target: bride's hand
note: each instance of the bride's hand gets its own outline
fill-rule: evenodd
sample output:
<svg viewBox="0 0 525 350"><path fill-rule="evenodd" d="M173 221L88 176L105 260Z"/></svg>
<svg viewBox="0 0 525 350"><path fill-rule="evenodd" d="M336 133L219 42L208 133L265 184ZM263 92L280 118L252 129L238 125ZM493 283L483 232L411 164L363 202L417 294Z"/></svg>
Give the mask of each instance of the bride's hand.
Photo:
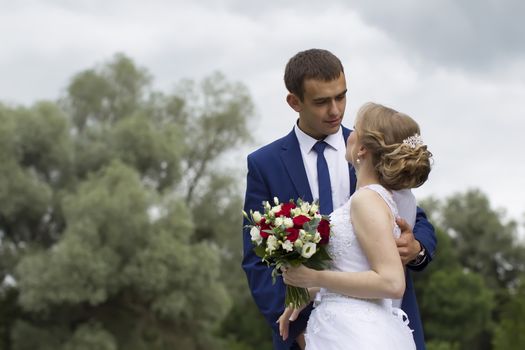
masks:
<svg viewBox="0 0 525 350"><path fill-rule="evenodd" d="M283 340L287 340L289 333L289 323L296 320L300 313L307 305L305 305L298 309L295 309L291 307L287 307L279 318L277 322L279 323L279 333Z"/></svg>
<svg viewBox="0 0 525 350"><path fill-rule="evenodd" d="M317 286L316 278L319 271L312 269L308 268L303 265L296 267L287 267L282 270L282 274L283 280L285 284L297 287L307 288Z"/></svg>

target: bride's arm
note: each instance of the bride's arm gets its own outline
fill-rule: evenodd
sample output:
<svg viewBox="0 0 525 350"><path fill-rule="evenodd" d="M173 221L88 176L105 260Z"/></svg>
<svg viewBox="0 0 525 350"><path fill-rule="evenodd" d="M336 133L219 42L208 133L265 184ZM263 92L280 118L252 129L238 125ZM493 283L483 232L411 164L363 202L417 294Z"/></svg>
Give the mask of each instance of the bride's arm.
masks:
<svg viewBox="0 0 525 350"><path fill-rule="evenodd" d="M393 234L393 218L390 210L382 198L376 193L370 190L357 191L352 198L351 211L351 217L357 238L371 265L371 270L362 272L318 271L301 266L295 268L291 268L283 274L285 283L300 287L311 287L315 286L322 287L341 294L362 298L392 298L397 299L402 297L405 289L405 279L403 267L398 253Z"/></svg>

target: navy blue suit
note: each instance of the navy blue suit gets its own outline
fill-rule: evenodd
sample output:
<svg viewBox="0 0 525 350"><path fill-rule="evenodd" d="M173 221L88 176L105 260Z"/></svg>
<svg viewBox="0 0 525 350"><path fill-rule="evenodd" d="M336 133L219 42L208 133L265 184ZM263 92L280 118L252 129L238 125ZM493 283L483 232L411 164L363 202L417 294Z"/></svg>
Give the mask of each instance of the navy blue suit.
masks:
<svg viewBox="0 0 525 350"><path fill-rule="evenodd" d="M307 201L313 200L301 154L299 143L293 129L288 135L269 144L259 149L248 156L248 166L247 185L244 208L248 213L252 210L262 211L262 201L272 201L275 196L281 201L301 198ZM304 330L311 310L311 306L304 310L296 321L290 323L289 339L285 343L279 335L277 320L284 310L285 285L280 277L272 286L271 269L254 253L249 231L245 229L243 233L244 249L243 268L247 276L249 286L256 304L272 328L274 349L283 350L288 350L299 333ZM407 285L402 304L402 308L408 315L410 322L409 326L414 330L414 336L418 350L425 349L424 344L423 332L412 281L409 270L407 273ZM427 255L425 262L417 267L418 270L423 269L432 258L436 245L436 238L433 227L428 221L423 211L418 208L414 234L416 238L425 248ZM351 193L356 189L356 176L353 168L349 163ZM351 131L343 127L343 136L346 141Z"/></svg>

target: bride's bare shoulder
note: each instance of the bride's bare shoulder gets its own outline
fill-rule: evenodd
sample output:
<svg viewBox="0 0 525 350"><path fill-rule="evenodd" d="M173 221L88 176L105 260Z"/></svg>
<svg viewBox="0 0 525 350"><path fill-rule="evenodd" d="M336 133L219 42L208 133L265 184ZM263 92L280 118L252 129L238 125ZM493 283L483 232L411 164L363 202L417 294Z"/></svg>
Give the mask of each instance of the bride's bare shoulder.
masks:
<svg viewBox="0 0 525 350"><path fill-rule="evenodd" d="M351 199L351 205L352 209L365 210L370 207L374 207L383 201L380 194L373 190L368 188L362 188L354 193Z"/></svg>

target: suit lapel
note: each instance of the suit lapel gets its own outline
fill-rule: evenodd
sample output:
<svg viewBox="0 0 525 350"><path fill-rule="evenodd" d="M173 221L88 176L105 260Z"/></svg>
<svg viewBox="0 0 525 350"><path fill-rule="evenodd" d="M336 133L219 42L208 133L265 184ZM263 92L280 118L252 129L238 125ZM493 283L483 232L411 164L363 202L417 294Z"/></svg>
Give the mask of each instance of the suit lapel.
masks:
<svg viewBox="0 0 525 350"><path fill-rule="evenodd" d="M293 129L285 138L282 147L280 156L299 197L306 201L312 202L313 200L311 192L300 149L299 143Z"/></svg>
<svg viewBox="0 0 525 350"><path fill-rule="evenodd" d="M350 183L350 195L351 195L355 192L357 180L355 170L353 166L352 166L350 162L348 162L349 169ZM348 138L351 132L352 131L344 127L343 128L343 135L345 144L346 146L347 140Z"/></svg>

